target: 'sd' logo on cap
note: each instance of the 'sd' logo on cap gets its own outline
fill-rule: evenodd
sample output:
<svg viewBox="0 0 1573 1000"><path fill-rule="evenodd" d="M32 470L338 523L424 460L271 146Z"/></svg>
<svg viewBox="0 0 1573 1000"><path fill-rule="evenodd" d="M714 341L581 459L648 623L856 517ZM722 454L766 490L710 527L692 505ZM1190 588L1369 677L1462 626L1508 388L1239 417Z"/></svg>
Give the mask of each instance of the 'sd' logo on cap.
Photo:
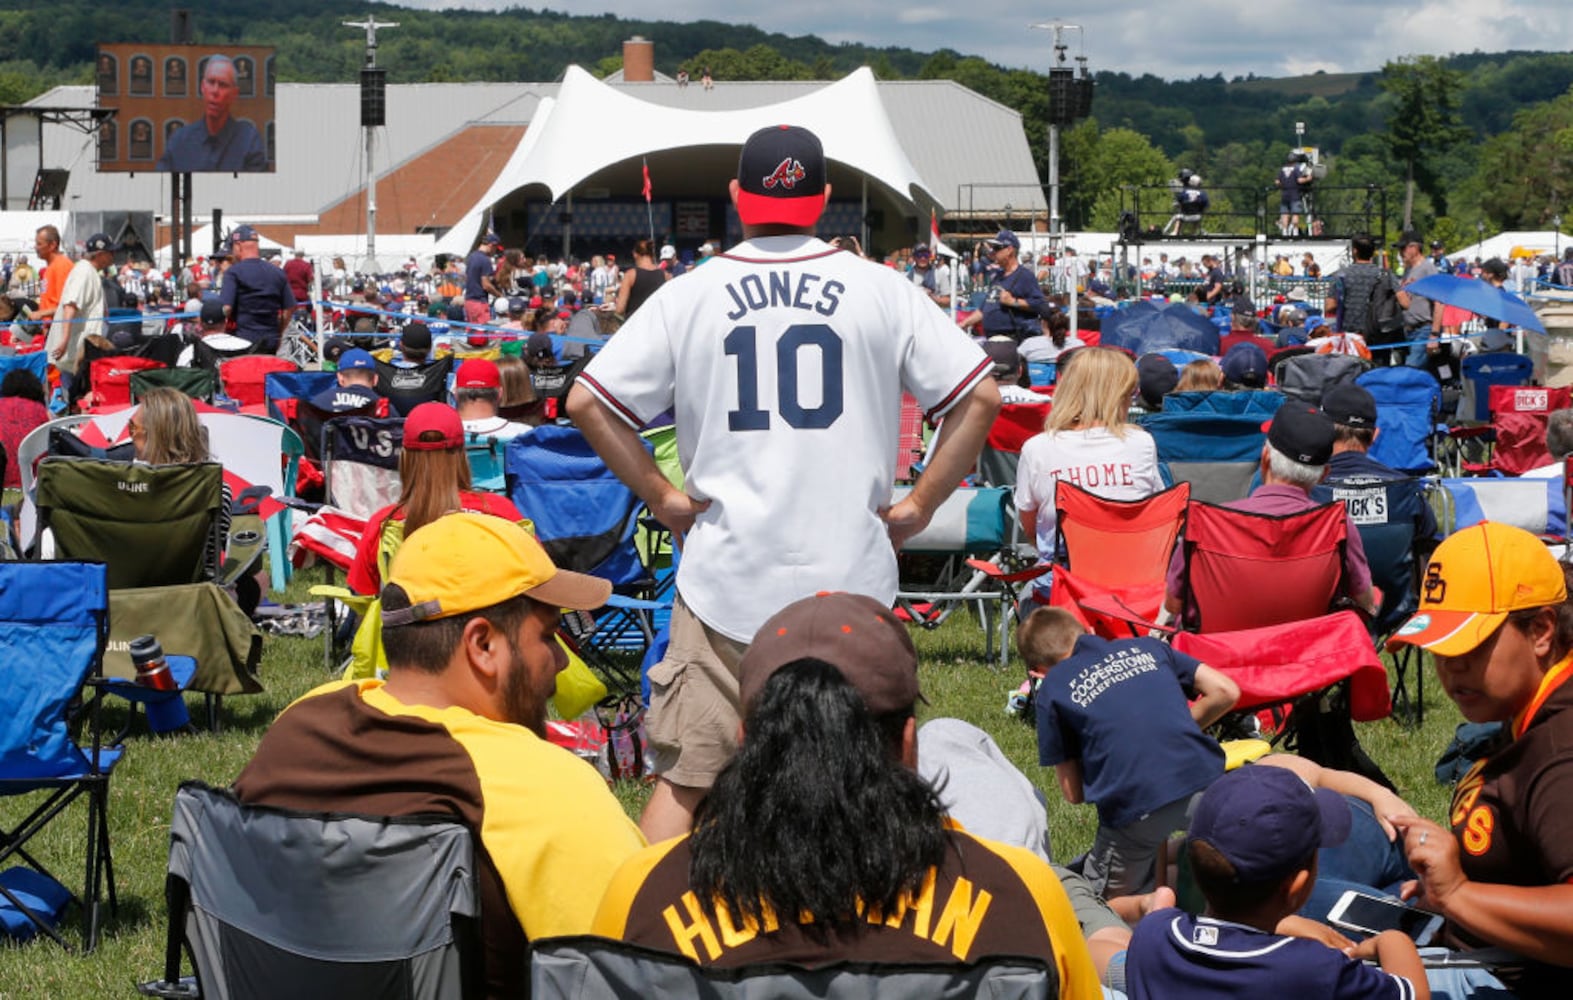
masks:
<svg viewBox="0 0 1573 1000"><path fill-rule="evenodd" d="M778 184L787 190L793 189L798 181L806 179L806 171L800 161L792 157L788 157L783 159L769 175L763 178L762 185L766 190L775 188Z"/></svg>
<svg viewBox="0 0 1573 1000"><path fill-rule="evenodd" d="M1426 603L1440 603L1444 600L1447 587L1446 581L1442 579L1442 565L1438 562L1431 562L1428 566L1423 583L1423 598Z"/></svg>

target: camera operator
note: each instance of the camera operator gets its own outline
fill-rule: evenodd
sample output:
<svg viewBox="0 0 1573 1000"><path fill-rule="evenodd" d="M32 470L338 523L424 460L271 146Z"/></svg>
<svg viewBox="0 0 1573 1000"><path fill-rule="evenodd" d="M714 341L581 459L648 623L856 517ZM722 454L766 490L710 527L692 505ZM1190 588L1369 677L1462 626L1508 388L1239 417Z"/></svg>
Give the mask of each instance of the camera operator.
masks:
<svg viewBox="0 0 1573 1000"><path fill-rule="evenodd" d="M1282 236L1301 236L1299 225L1301 214L1307 214L1307 229L1309 229L1309 218L1306 207L1307 196L1314 181L1314 177L1307 154L1296 150L1291 150L1275 179L1275 185L1280 191L1280 232Z"/></svg>
<svg viewBox="0 0 1573 1000"><path fill-rule="evenodd" d="M1210 203L1208 195L1202 188L1202 178L1188 169L1182 169L1171 184L1175 199L1174 213L1164 231L1165 235L1178 235L1183 231L1188 235L1194 235L1200 232L1202 219Z"/></svg>

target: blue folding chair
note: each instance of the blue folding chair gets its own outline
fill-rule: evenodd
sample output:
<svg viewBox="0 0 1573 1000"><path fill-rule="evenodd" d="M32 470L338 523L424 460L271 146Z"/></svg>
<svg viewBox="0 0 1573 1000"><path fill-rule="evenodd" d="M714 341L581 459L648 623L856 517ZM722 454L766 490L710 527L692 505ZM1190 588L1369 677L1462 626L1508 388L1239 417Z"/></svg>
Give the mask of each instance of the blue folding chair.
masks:
<svg viewBox="0 0 1573 1000"><path fill-rule="evenodd" d="M1259 464L1265 432L1261 429L1283 403L1283 395L1268 391L1174 393L1164 399L1164 411L1142 417L1139 424L1153 436L1158 454L1160 473L1167 487L1182 481L1191 484L1191 499L1212 503L1226 503L1247 496Z"/></svg>
<svg viewBox="0 0 1573 1000"><path fill-rule="evenodd" d="M615 688L626 691L638 686L637 663L654 638L653 614L670 606L668 601L655 600L655 582L635 543L642 505L636 495L613 474L577 428L546 425L510 441L503 457L509 497L521 513L535 524L536 536L558 567L602 577L614 585L613 599L604 609L565 616L565 628L588 663L602 671Z"/></svg>
<svg viewBox="0 0 1573 1000"><path fill-rule="evenodd" d="M1425 513L1426 481L1407 479L1375 481L1365 479L1327 480L1311 490L1312 499L1322 504L1335 499L1342 503L1356 525L1370 569L1372 582L1382 593L1382 602L1368 627L1377 645L1410 617L1418 606L1416 572L1421 547L1429 548L1432 540L1421 535L1431 524ZM1416 646L1404 646L1393 656L1396 674L1392 698L1395 713L1411 716L1417 725L1423 723L1424 668ZM1410 695L1408 677L1414 673L1414 693Z"/></svg>
<svg viewBox="0 0 1573 1000"><path fill-rule="evenodd" d="M1440 385L1427 371L1402 366L1374 368L1358 376L1355 382L1369 391L1377 406L1377 436L1369 454L1370 458L1395 470L1412 475L1424 474L1437 468L1434 453L1435 443L1447 430L1438 423L1442 400Z"/></svg>
<svg viewBox="0 0 1573 1000"><path fill-rule="evenodd" d="M0 925L13 937L30 937L40 932L69 949L56 927L69 901L83 906L86 950L92 951L98 941L101 892L106 886L112 911L116 903L107 814L109 777L123 750L104 746L101 726L102 662L108 635L108 590L105 564L92 562L0 562L0 662L5 666L6 711L0 715L0 796L43 796L12 829L0 829L0 866L21 862L0 872ZM27 846L81 796L87 800L85 885L81 897L71 892L43 866ZM72 735L84 722L86 739L81 743ZM71 710L80 697L80 710Z"/></svg>
<svg viewBox="0 0 1573 1000"><path fill-rule="evenodd" d="M1467 356L1460 363L1463 392L1458 405L1458 419L1463 420L1490 421L1490 387L1497 385L1516 386L1528 384L1533 375L1534 361L1525 355L1512 353L1481 353Z"/></svg>

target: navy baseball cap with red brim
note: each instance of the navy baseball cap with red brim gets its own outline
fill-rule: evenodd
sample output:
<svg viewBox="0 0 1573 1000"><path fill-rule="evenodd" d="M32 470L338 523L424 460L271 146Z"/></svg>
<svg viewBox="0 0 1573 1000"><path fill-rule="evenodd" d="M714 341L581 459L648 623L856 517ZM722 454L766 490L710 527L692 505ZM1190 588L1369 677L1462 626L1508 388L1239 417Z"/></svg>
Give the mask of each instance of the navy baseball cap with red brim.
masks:
<svg viewBox="0 0 1573 1000"><path fill-rule="evenodd" d="M799 126L779 125L759 130L749 137L740 154L736 205L740 219L746 225L776 224L805 227L814 224L823 212L827 182L827 167L820 141L815 134Z"/></svg>

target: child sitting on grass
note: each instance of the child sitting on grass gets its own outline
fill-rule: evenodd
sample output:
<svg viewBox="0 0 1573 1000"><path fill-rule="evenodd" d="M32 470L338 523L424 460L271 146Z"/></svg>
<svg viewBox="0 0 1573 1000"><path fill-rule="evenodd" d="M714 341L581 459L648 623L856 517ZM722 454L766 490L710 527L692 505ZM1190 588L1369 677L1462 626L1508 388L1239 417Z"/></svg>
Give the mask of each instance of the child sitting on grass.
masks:
<svg viewBox="0 0 1573 1000"><path fill-rule="evenodd" d="M1158 847L1169 834L1187 826L1192 798L1224 772L1224 753L1202 729L1226 713L1239 698L1239 687L1224 674L1153 639L1145 637L1111 641L1087 633L1080 621L1062 608L1038 608L1018 627L1017 647L1030 672L1045 671L1035 698L1040 765L1055 767L1062 794L1069 803L1093 802L1098 809L1099 830L1081 871L1105 899L1151 891Z"/></svg>
<svg viewBox="0 0 1573 1000"><path fill-rule="evenodd" d="M1186 848L1195 882L1208 902L1204 915L1195 918L1177 909L1154 910L1138 924L1127 952L1125 974L1129 1000L1187 1000L1298 996L1346 1000L1429 1000L1430 994L1417 948L1405 934L1390 929L1349 948L1330 947L1323 927L1306 922L1281 924L1305 903L1316 880L1318 848L1340 844L1350 831L1351 813L1345 798L1327 789L1314 791L1297 774L1281 768L1248 765L1223 776L1205 792L1196 808ZM1305 926L1307 937L1284 935L1282 930ZM1364 959L1375 959L1380 969L1364 965Z"/></svg>

